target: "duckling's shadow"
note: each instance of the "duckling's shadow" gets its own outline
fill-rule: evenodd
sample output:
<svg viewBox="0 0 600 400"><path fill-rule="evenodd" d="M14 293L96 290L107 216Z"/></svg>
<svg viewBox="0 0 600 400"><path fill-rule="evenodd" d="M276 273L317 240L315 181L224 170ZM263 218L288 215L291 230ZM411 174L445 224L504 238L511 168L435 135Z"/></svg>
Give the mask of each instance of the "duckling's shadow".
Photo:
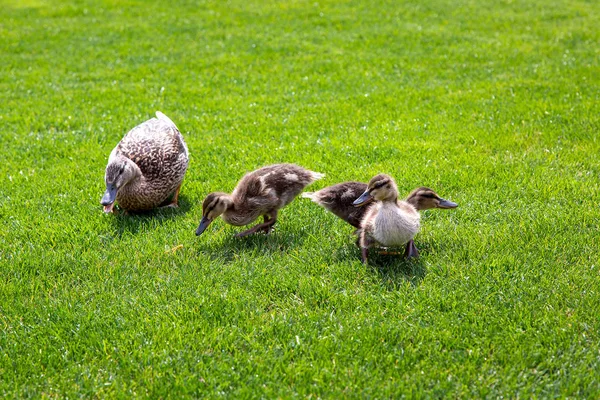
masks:
<svg viewBox="0 0 600 400"><path fill-rule="evenodd" d="M395 284L401 281L408 281L414 286L418 286L427 274L427 270L421 257L416 258L406 259L403 254L404 250L400 248L396 251L400 254L380 254L379 250L375 248L369 251L368 261L368 265L373 271L379 275L383 282L391 282ZM335 257L340 260L361 260L361 252L358 246L349 244L343 248L339 249ZM423 249L427 248L423 245Z"/></svg>
<svg viewBox="0 0 600 400"><path fill-rule="evenodd" d="M397 282L400 280L404 280L409 282L414 286L418 286L427 274L427 271L421 258L415 258L407 259L402 255L388 255L378 254L375 250L369 259L369 264L380 276L385 281Z"/></svg>
<svg viewBox="0 0 600 400"><path fill-rule="evenodd" d="M112 217L112 223L116 229L116 235L120 237L125 233L136 234L141 230L145 230L146 228L155 226L165 221L172 220L187 213L191 208L191 203L183 196L179 196L178 207L163 207L148 211L140 212L125 212L122 210L118 210L118 213Z"/></svg>
<svg viewBox="0 0 600 400"><path fill-rule="evenodd" d="M259 233L240 238L235 236L235 232L228 234L221 241L203 246L200 246L199 251L207 256L213 261L218 261L226 263L230 263L239 258L245 256L270 256L278 254L284 254L297 247L301 246L304 241L303 236L293 232L274 231L269 234Z"/></svg>

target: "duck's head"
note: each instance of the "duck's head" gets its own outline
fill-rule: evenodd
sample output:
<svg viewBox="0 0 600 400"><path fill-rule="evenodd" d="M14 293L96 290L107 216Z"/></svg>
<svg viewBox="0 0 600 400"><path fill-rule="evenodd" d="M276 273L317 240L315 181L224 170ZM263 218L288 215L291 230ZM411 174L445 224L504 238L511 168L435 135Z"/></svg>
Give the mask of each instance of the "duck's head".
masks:
<svg viewBox="0 0 600 400"><path fill-rule="evenodd" d="M373 200L380 201L395 201L398 197L398 190L395 182L391 176L384 174L378 174L369 181L367 189L362 195L353 202L353 205L360 206L367 204Z"/></svg>
<svg viewBox="0 0 600 400"><path fill-rule="evenodd" d="M435 208L446 209L450 209L455 208L459 205L451 201L441 198L436 192L431 189L427 187L419 187L411 192L407 198L406 201L415 207L418 211L425 210Z"/></svg>
<svg viewBox="0 0 600 400"><path fill-rule="evenodd" d="M208 194L203 203L203 215L200 223L196 231L197 236L201 235L210 224L213 221L233 205L233 202L230 195L222 192L216 192Z"/></svg>
<svg viewBox="0 0 600 400"><path fill-rule="evenodd" d="M106 168L105 176L106 190L101 200L101 203L104 207L104 212L108 213L112 212L116 198L117 192L124 186L141 174L141 172L135 163L131 160L122 156L117 156L110 160Z"/></svg>

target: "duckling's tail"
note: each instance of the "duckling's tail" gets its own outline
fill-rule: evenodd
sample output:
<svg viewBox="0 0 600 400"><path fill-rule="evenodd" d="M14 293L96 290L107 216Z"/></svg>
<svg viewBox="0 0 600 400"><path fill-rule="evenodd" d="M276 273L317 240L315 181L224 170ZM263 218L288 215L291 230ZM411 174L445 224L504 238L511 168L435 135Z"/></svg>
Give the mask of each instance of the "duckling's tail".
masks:
<svg viewBox="0 0 600 400"><path fill-rule="evenodd" d="M305 192L301 194L302 199L303 198L307 198L313 200L314 192Z"/></svg>
<svg viewBox="0 0 600 400"><path fill-rule="evenodd" d="M160 111L156 111L156 115L158 119L164 121L178 129L177 127L171 119L161 112Z"/></svg>
<svg viewBox="0 0 600 400"><path fill-rule="evenodd" d="M317 180L319 180L325 177L325 175L324 173L320 173L312 171L310 171L310 174L313 182Z"/></svg>

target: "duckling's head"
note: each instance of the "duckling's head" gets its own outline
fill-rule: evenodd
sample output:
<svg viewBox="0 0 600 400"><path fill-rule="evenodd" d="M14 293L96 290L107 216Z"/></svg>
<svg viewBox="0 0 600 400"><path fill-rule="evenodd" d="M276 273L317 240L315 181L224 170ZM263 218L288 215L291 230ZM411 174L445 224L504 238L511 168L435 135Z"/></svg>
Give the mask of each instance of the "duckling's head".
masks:
<svg viewBox="0 0 600 400"><path fill-rule="evenodd" d="M456 208L458 205L452 201L446 200L440 197L436 192L431 189L427 187L419 187L411 192L407 198L406 201L415 207L418 211L425 210L434 208L449 209Z"/></svg>
<svg viewBox="0 0 600 400"><path fill-rule="evenodd" d="M395 182L391 176L384 174L378 174L369 181L367 190L357 199L352 204L356 206L362 206L374 200L379 201L395 201L398 197L398 190Z"/></svg>
<svg viewBox="0 0 600 400"><path fill-rule="evenodd" d="M210 224L213 221L228 209L234 205L230 195L222 192L215 192L209 194L205 199L203 203L203 216L199 225L196 231L197 236L201 235Z"/></svg>
<svg viewBox="0 0 600 400"><path fill-rule="evenodd" d="M106 190L101 200L101 203L104 207L104 212L109 213L112 211L117 193L121 188L140 175L141 175L141 171L133 161L123 156L116 156L110 160L106 168L105 176Z"/></svg>

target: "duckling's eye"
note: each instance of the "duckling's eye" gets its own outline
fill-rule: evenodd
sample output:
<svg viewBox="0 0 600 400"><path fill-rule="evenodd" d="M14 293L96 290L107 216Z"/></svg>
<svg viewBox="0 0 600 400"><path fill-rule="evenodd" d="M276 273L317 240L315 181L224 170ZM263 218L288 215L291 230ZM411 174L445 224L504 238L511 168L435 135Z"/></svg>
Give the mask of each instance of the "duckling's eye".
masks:
<svg viewBox="0 0 600 400"><path fill-rule="evenodd" d="M122 174L124 172L125 166L124 164L123 167L122 165L119 171L119 174Z"/></svg>
<svg viewBox="0 0 600 400"><path fill-rule="evenodd" d="M389 183L387 182L382 182L384 183L381 183L374 185L374 187L370 190L379 189L386 185L387 184Z"/></svg>
<svg viewBox="0 0 600 400"><path fill-rule="evenodd" d="M387 184L386 187L388 189L392 188L391 187L390 184Z"/></svg>

